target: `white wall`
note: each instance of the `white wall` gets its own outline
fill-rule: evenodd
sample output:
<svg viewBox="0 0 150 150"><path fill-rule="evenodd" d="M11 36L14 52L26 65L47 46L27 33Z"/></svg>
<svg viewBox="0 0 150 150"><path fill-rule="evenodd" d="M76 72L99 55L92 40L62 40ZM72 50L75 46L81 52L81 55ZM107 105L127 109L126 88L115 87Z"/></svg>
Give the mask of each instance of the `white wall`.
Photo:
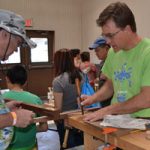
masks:
<svg viewBox="0 0 150 150"><path fill-rule="evenodd" d="M80 48L84 51L87 50L88 52L88 47L95 39L97 37L101 34L101 30L96 24L96 20L101 12L106 6L112 2L116 2L118 0L0 0L0 8L5 9L9 9L14 11L23 15L25 19L33 18L33 29L48 30L55 30L55 50L66 47L67 48ZM150 12L150 0L119 0L128 4L128 5L132 10L134 14L137 23L137 27L138 33L142 36L150 37L150 18L149 20ZM98 62L94 53L92 51L92 61L96 63Z"/></svg>
<svg viewBox="0 0 150 150"><path fill-rule="evenodd" d="M97 27L96 23L96 19L97 19L101 11L108 5L112 2L116 2L118 0L84 0L84 4L82 8L82 35L83 43L82 48L83 50L87 50L88 45L94 41L100 34L101 36L101 31L100 27ZM136 21L137 25L137 30L139 34L143 37L150 37L150 18L149 20L150 12L150 1L148 0L142 0L144 1L138 0L119 0L126 3L132 10L135 16ZM92 57L92 61L96 63L98 62L94 53L94 52L91 53Z"/></svg>
<svg viewBox="0 0 150 150"><path fill-rule="evenodd" d="M61 48L81 48L81 4L82 0L0 0L0 8L3 9L8 9L16 12L22 15L25 19L32 18L33 20L33 28L30 29L49 30L54 30L55 32L55 50L57 50Z"/></svg>

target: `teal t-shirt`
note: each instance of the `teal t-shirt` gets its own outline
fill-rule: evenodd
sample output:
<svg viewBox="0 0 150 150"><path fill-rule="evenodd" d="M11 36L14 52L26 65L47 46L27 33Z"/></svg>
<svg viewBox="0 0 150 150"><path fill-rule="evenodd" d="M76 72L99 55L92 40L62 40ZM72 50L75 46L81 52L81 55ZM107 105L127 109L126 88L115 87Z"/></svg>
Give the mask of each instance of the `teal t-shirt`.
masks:
<svg viewBox="0 0 150 150"><path fill-rule="evenodd" d="M7 127L3 129L0 129L0 150L5 150L7 148L11 141L13 136L13 127ZM4 114L9 112L9 110L5 105L3 98L2 98L0 94L0 114Z"/></svg>
<svg viewBox="0 0 150 150"><path fill-rule="evenodd" d="M9 146L8 150L30 150L35 146L36 140L36 125L34 124L32 124L25 128L20 128L14 127L14 134L13 139L10 145ZM29 92L23 91L19 92L15 91L8 91L10 92L5 92L2 96L4 97L2 98L13 99L19 101L21 101L27 103L41 105L42 103L41 99L37 96Z"/></svg>
<svg viewBox="0 0 150 150"><path fill-rule="evenodd" d="M114 95L112 100L112 104L113 103L123 102L136 95L140 92L141 88L145 86L150 86L150 40L148 39L143 39L137 46L132 49L128 51L126 51L120 50L119 52L115 53L111 49L106 60L104 66L102 70L105 75L112 80L114 89ZM133 113L132 115L136 117L150 117L150 108L146 109L144 109L140 111ZM143 99L140 100L143 101Z"/></svg>

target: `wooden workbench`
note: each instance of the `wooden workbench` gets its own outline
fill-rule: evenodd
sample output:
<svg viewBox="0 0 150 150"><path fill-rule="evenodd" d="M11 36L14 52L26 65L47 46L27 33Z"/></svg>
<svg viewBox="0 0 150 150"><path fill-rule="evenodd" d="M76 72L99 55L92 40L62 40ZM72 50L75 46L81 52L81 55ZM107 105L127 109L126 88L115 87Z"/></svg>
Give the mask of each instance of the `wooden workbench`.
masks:
<svg viewBox="0 0 150 150"><path fill-rule="evenodd" d="M104 141L104 136L102 133L102 129L99 124L100 122L91 123L87 123L83 122L82 116L81 113L78 112L68 116L67 120L69 125L78 129L79 129L84 132L84 150L96 150L98 146L100 146ZM108 135L108 142L124 150L150 150L150 140L146 139L146 135L145 131L132 132L131 130L119 129L119 130L115 132Z"/></svg>

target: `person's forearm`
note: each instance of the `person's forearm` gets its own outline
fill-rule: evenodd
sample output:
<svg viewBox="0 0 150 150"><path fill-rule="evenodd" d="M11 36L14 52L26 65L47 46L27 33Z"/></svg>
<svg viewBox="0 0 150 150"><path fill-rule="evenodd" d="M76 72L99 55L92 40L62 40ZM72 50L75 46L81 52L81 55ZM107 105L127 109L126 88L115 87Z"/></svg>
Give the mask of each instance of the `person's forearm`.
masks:
<svg viewBox="0 0 150 150"><path fill-rule="evenodd" d="M53 92L54 96L54 102L55 108L59 110L61 113L62 109L62 105L63 97L63 93Z"/></svg>
<svg viewBox="0 0 150 150"><path fill-rule="evenodd" d="M107 100L109 98L113 95L113 89L112 82L109 80L108 79L105 83L93 96L95 100L95 102L101 101L99 102Z"/></svg>
<svg viewBox="0 0 150 150"><path fill-rule="evenodd" d="M142 109L149 108L150 108L150 88L146 88L137 95L136 95L128 100L124 102L111 105L112 106L108 106L108 108L107 108L111 115L112 114L124 114L136 112Z"/></svg>
<svg viewBox="0 0 150 150"><path fill-rule="evenodd" d="M10 113L5 113L7 114L0 114L0 129L7 127L12 126L13 122L13 119Z"/></svg>

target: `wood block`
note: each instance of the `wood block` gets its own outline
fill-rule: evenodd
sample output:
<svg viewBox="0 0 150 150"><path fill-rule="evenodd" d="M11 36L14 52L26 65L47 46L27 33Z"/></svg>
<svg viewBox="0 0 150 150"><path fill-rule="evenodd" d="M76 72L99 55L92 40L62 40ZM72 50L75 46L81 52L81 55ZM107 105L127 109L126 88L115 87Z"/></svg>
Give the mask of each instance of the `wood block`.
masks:
<svg viewBox="0 0 150 150"><path fill-rule="evenodd" d="M58 110L54 108L48 107L43 106L45 105L39 105L29 104L21 102L18 106L18 107L22 107L24 109L30 110L36 113L37 114L41 115L42 116L48 116L49 120L55 120L59 119L60 115L60 114L59 110ZM15 101L10 99L5 99L6 102L13 101Z"/></svg>

